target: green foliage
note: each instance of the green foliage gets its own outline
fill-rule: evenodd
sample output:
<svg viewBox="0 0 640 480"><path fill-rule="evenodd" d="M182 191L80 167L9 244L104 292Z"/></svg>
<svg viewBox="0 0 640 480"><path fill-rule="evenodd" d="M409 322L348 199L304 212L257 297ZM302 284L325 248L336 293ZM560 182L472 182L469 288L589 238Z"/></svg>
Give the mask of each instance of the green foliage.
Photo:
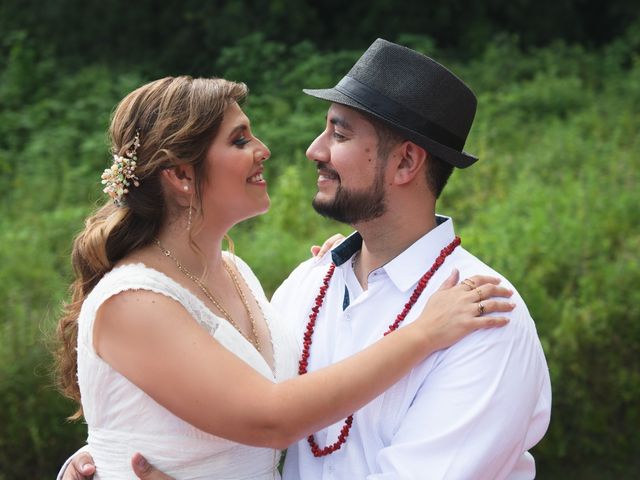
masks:
<svg viewBox="0 0 640 480"><path fill-rule="evenodd" d="M438 0L404 0L401 5L385 0L350 1L332 0L236 0L232 1L164 0L160 3L152 0L112 0L105 2L78 0L59 0L47 2L32 0L3 0L0 4L0 31L4 33L16 31L30 32L38 51L47 50L76 68L88 61L144 68L156 75L183 73L211 75L213 61L226 46L259 30L269 40L289 45L309 40L327 50L350 48L363 49L378 37L394 40L401 35L427 35L444 48L453 49L470 58L481 54L497 32L517 34L525 47L546 46L557 40L594 46L602 45L621 35L638 17L638 4L632 0L611 0L604 2L565 0L488 0L481 2ZM259 49L251 55L270 61Z"/></svg>
<svg viewBox="0 0 640 480"><path fill-rule="evenodd" d="M508 276L526 299L539 330L549 362L554 395L553 416L549 432L535 452L542 478L566 478L569 474L584 478L631 478L640 472L632 447L640 442L637 430L640 383L640 311L637 285L640 275L637 253L640 237L638 226L639 147L637 114L639 97L640 61L632 41L624 49L618 41L605 50L615 49L619 64L608 63L606 69L596 62L602 56L573 47L558 46L552 51L538 51L520 61L512 47L509 55L495 55L492 46L484 54L494 59L495 71L482 61L465 68L484 74L471 77L490 87L481 90L479 116L468 148L484 158L476 167L477 181L465 180L461 171L453 178L442 199L461 224L465 245ZM509 81L502 85L497 80L502 70ZM571 52L572 64L559 62Z"/></svg>
<svg viewBox="0 0 640 480"><path fill-rule="evenodd" d="M65 459L68 451L79 444L84 434L83 424L69 425L65 419L72 412L70 404L55 390L50 373L51 358L45 343L54 325L59 303L70 280L68 273L68 251L69 237L78 227L86 213L86 209L68 206L48 213L25 211L18 220L0 219L0 263L3 267L0 271L0 304L4 305L0 318L0 439L0 479L29 478L51 476L55 465Z"/></svg>
<svg viewBox="0 0 640 480"><path fill-rule="evenodd" d="M50 477L69 452L81 444L86 431L82 424L70 424L65 420L73 411L72 406L55 390L50 373L51 358L46 345L55 325L60 304L70 282L69 254L72 236L81 228L83 220L99 193L99 171L106 166L108 159L106 132L110 110L121 97L140 83L139 79L126 75L115 75L100 67L89 67L75 74L60 75L52 59L43 58L32 49L25 35L15 35L7 64L0 72L0 228L0 303L3 307L0 315L0 479Z"/></svg>
<svg viewBox="0 0 640 480"><path fill-rule="evenodd" d="M637 210L640 90L640 26L635 26L620 38L596 51L559 42L523 53L516 38L507 35L496 38L471 59L445 51L439 57L474 88L479 97L479 112L466 148L482 158L470 171L456 171L445 191L438 210L454 217L466 247L510 278L527 301L546 350L554 391L554 412L549 432L534 452L541 478L633 478L640 473L634 447L639 444L640 396L640 268L637 258L640 241ZM72 238L100 195L99 177L108 160L106 129L113 106L128 92L148 79L144 66L127 74L94 63L76 71L64 70L56 57L34 47L30 35L19 33L6 37L3 46L7 53L0 66L0 305L0 465L0 479L51 477L67 454L84 441L84 425L64 422L74 408L52 389L45 339L50 336L70 279L69 253ZM248 82L252 92L245 106L255 131L272 149L266 175L272 198L271 213L241 224L232 233L237 253L250 263L270 293L296 264L309 256L308 249L336 231L349 232L349 228L319 218L309 206L315 187L314 165L305 158L305 149L323 127L327 104L303 95L300 89L331 86L350 66L360 51L320 52L313 43L286 44L249 31L246 36L222 49L215 65L215 74ZM438 50L430 37L406 33L402 41L428 54ZM287 7L286 2L272 2L272 8Z"/></svg>

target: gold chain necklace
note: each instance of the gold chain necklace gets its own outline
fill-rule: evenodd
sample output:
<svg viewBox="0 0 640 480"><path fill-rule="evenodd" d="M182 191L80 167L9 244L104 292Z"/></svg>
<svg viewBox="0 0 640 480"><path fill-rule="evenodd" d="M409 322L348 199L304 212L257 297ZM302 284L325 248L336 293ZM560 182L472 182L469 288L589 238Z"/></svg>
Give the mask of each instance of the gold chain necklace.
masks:
<svg viewBox="0 0 640 480"><path fill-rule="evenodd" d="M223 315L236 330L246 339L253 344L257 351L261 353L261 347L257 332L255 320L250 310L246 296L240 287L238 279L234 272L223 258L223 264L225 269L229 275L240 298L243 304L251 325L251 330L254 340L251 340L242 330L227 311L200 280L180 263L179 261L170 251L163 247L159 240L155 240L156 244L165 256L173 260L179 270L199 287L204 294Z"/></svg>

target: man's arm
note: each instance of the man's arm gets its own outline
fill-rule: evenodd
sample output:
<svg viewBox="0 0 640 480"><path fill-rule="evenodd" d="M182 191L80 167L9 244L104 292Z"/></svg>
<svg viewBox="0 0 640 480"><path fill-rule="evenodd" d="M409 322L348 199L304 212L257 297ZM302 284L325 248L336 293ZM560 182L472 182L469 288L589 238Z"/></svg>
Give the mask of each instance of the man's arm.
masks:
<svg viewBox="0 0 640 480"><path fill-rule="evenodd" d="M441 361L429 372L407 412L394 434L391 444L379 452L376 459L379 471L368 476L368 480L425 478L426 471L432 480L495 480L509 478L510 473L516 471L526 473L521 478L534 478L535 467L532 459L524 453L541 439L548 426L551 402L548 370L532 321L522 305L514 314L510 325L498 331L477 332L444 352Z"/></svg>

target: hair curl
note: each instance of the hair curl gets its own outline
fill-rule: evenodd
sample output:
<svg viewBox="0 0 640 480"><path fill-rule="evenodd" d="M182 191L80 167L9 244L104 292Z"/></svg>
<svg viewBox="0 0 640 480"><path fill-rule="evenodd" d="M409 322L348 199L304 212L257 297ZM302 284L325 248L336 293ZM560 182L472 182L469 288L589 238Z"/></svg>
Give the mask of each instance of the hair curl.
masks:
<svg viewBox="0 0 640 480"><path fill-rule="evenodd" d="M65 304L57 328L58 345L55 353L58 385L64 395L80 403L80 393L77 381L77 344L78 318L82 303L101 278L128 254L151 243L157 235L167 213L167 207L160 179L160 172L167 167L189 164L195 169L196 202L200 202L206 171L206 153L218 131L226 109L232 102L241 102L247 94L246 85L221 79L181 76L163 78L144 85L127 95L118 105L113 115L110 128L111 147L114 154L123 155L132 145L138 130L141 144L137 151L136 175L140 178L140 186L129 190L121 206L117 206L110 200L86 220L84 230L75 238L71 257L75 278L71 286L71 301ZM77 419L83 414L80 406L70 418Z"/></svg>

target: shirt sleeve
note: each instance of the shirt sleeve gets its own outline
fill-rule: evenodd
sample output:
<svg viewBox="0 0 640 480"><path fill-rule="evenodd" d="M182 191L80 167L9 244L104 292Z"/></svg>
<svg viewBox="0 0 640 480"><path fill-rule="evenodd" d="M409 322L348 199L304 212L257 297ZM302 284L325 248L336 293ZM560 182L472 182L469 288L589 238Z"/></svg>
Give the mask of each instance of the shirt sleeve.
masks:
<svg viewBox="0 0 640 480"><path fill-rule="evenodd" d="M475 332L444 352L424 378L423 382L394 434L390 445L379 451L376 460L378 472L367 476L369 480L411 479L428 478L434 480L495 480L507 478L532 478L536 475L533 459L526 451L541 439L548 426L551 402L548 369L531 319L527 314L500 330L486 330ZM523 475L513 476L514 471Z"/></svg>
<svg viewBox="0 0 640 480"><path fill-rule="evenodd" d="M299 303L307 298L305 294L307 291L312 292L310 285L314 286L316 281L315 278L318 274L314 275L313 273L316 267L328 263L320 259L312 258L302 263L291 272L291 273L276 290L272 296L271 302L279 311L287 313L297 307Z"/></svg>

